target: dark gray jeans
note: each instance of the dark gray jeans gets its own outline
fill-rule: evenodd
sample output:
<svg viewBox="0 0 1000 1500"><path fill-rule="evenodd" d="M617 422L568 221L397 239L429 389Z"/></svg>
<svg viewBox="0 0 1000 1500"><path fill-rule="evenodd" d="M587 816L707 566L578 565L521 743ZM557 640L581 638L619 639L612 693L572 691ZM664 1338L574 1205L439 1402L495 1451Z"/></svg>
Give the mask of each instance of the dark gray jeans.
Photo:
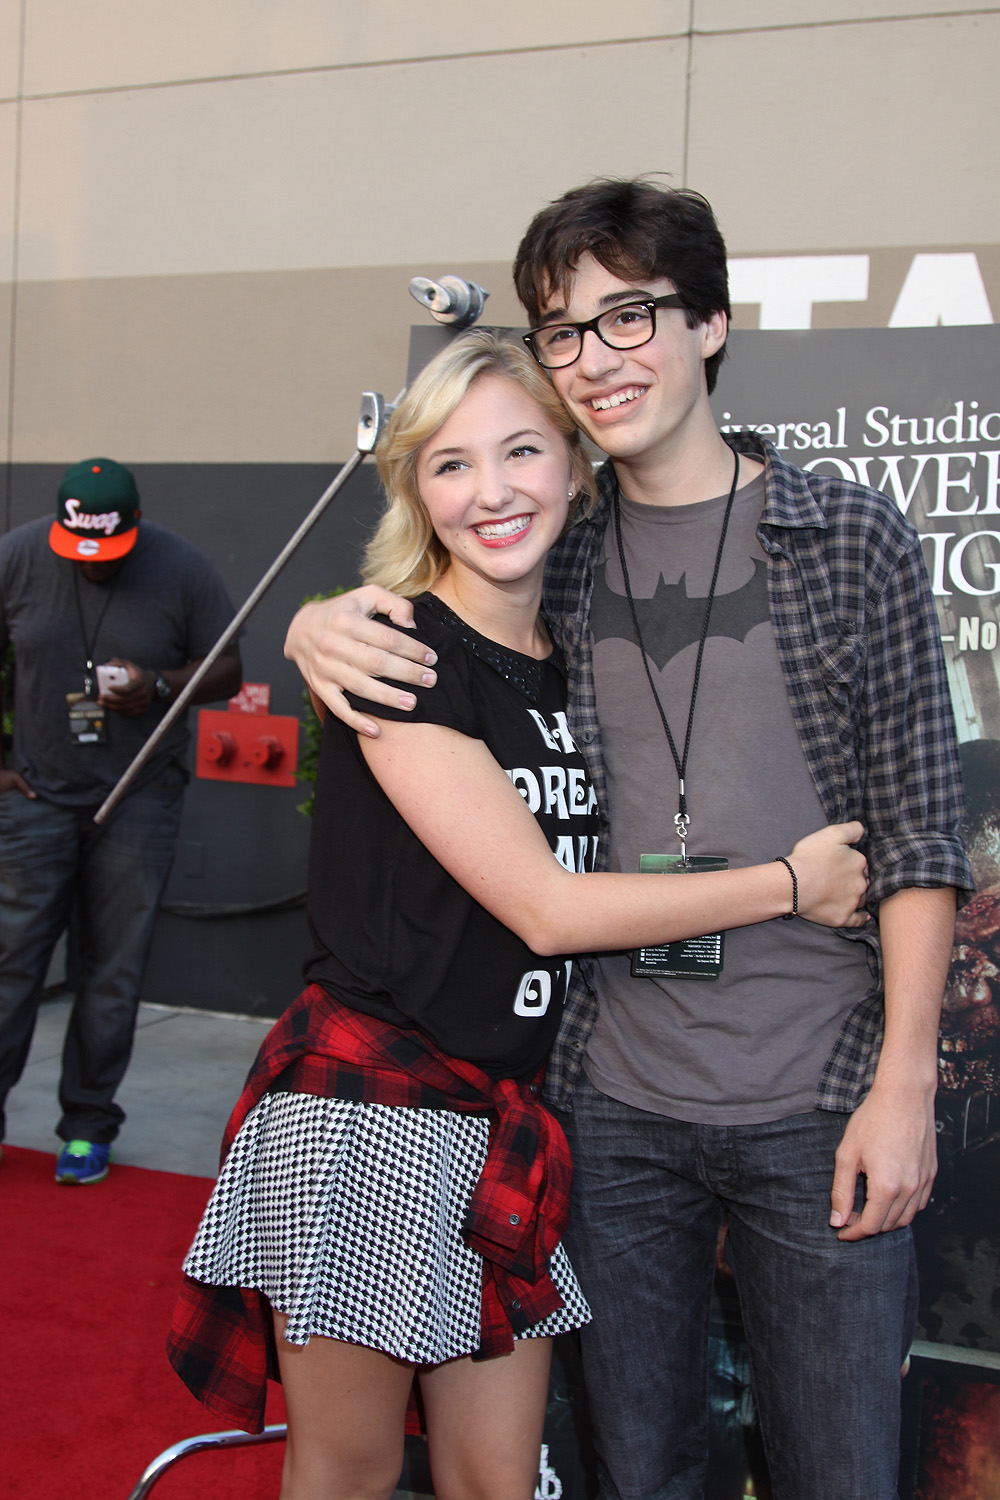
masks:
<svg viewBox="0 0 1000 1500"><path fill-rule="evenodd" d="M573 1211L567 1246L595 1320L583 1332L584 1371L601 1471L601 1500L701 1500L707 1453L707 1350L709 1307L718 1232L724 1209L730 1222L726 1253L737 1283L751 1357L754 1391L776 1500L891 1500L897 1493L901 1364L912 1336L916 1305L915 1265L909 1228L845 1244L828 1225L834 1157L847 1117L819 1111L752 1126L702 1126L647 1113L604 1096L583 1078L570 1115L562 1116L574 1157Z"/></svg>
<svg viewBox="0 0 1000 1500"><path fill-rule="evenodd" d="M53 945L75 915L76 992L64 1046L60 1101L63 1113L56 1132L65 1140L112 1141L125 1114L113 1100L130 1058L141 985L158 907L170 871L180 821L184 784L181 774L169 768L162 779L127 795L102 826L93 825L93 809L79 810L27 798L14 789L0 798L0 1136L7 1093L20 1077L27 1058Z"/></svg>

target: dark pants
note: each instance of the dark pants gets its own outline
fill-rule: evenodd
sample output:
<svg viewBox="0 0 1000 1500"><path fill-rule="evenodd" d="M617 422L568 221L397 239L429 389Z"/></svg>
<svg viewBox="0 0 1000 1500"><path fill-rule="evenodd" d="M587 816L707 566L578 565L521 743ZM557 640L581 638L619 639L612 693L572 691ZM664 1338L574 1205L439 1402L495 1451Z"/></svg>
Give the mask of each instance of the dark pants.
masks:
<svg viewBox="0 0 1000 1500"><path fill-rule="evenodd" d="M163 778L127 795L102 826L93 825L94 809L69 809L11 791L0 797L0 1136L5 1098L24 1070L53 948L74 915L75 996L64 1046L60 1099L63 1114L56 1131L63 1140L113 1141L125 1114L113 1100L130 1058L141 985L156 916L173 860L183 798L181 773L168 769Z"/></svg>
<svg viewBox="0 0 1000 1500"><path fill-rule="evenodd" d="M891 1500L897 1492L901 1364L910 1343L917 1304L912 1237L908 1228L845 1244L828 1225L835 1154L847 1117L821 1111L752 1126L695 1126L626 1106L601 1094L584 1078L576 1092L573 1114L563 1117L574 1156L574 1196L568 1248L595 1321L582 1331L584 1370L601 1470L601 1500L701 1500L707 1453L707 1335L718 1232L724 1209L730 1226L725 1249L738 1286L774 1500Z"/></svg>

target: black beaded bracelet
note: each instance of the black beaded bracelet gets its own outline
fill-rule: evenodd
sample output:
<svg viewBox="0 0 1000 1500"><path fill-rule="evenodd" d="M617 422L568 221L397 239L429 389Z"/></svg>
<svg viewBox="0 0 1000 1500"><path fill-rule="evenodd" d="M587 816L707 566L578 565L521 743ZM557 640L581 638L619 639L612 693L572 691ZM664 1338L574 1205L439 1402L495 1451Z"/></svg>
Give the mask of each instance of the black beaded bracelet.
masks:
<svg viewBox="0 0 1000 1500"><path fill-rule="evenodd" d="M795 870L787 857L778 856L772 861L782 863L787 869L791 877L792 885L792 912L782 914L782 920L790 920L799 915L798 900L798 884Z"/></svg>

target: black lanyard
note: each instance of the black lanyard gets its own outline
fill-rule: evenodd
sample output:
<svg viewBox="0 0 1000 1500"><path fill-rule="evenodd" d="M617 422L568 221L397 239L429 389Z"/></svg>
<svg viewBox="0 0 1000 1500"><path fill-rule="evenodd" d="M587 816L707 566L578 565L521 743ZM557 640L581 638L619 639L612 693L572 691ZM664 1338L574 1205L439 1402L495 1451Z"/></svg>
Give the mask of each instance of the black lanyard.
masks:
<svg viewBox="0 0 1000 1500"><path fill-rule="evenodd" d="M620 498L620 490L616 481L613 507L618 553L636 641L639 645L646 674L668 743L678 777L679 789L678 811L674 818L675 829L681 842L682 862L687 863L687 839L690 823L687 807L685 780L703 657L727 532L738 484L740 466L738 453L734 452L734 473L726 507L700 634L685 736L683 755L679 755L651 671L643 640L631 587L622 534Z"/></svg>
<svg viewBox="0 0 1000 1500"><path fill-rule="evenodd" d="M97 638L106 613L111 601L115 579L102 586L106 589L106 597L89 640L87 636L79 587L79 577L75 563L70 565L73 567L73 576L76 604L85 656L84 696L88 698L94 697L94 654Z"/></svg>

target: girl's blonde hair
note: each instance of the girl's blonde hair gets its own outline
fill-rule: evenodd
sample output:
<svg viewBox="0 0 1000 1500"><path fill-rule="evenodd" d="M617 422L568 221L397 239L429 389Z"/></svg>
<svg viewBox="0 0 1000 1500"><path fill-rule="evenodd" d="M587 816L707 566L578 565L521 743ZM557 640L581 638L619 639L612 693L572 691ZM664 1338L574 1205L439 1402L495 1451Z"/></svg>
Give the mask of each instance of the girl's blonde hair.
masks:
<svg viewBox="0 0 1000 1500"><path fill-rule="evenodd" d="M591 511L596 498L590 462L585 455L578 430L545 374L523 346L488 329L475 329L458 336L419 373L393 415L375 453L386 500L383 516L365 551L362 578L412 599L430 587L448 567L449 554L436 536L419 493L416 474L419 450L455 411L475 381L489 374L509 379L536 401L567 444L575 493L570 506L569 525Z"/></svg>

